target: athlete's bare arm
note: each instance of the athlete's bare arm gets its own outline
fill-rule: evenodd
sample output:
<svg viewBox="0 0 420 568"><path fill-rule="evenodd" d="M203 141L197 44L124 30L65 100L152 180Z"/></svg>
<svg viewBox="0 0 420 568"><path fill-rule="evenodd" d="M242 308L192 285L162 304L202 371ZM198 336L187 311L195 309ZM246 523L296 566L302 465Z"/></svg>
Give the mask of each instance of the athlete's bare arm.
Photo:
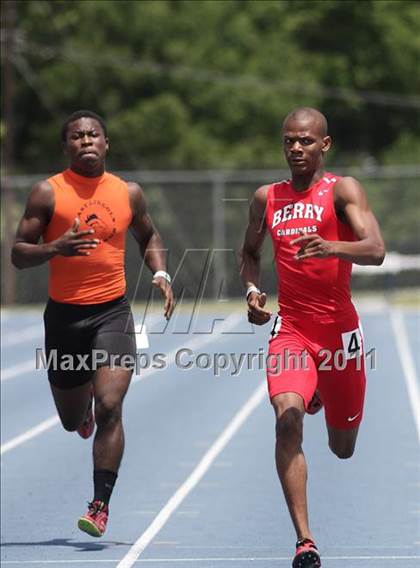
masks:
<svg viewBox="0 0 420 568"><path fill-rule="evenodd" d="M153 274L161 270L166 271L166 252L162 240L151 219L148 213L145 198L142 188L137 183L129 182L128 186L130 198L130 203L133 215L130 230L139 245L140 252L146 263L146 264ZM165 300L164 310L164 314L167 319L171 316L174 308L174 303L171 285L162 277L153 278L152 284L160 289L161 293Z"/></svg>
<svg viewBox="0 0 420 568"><path fill-rule="evenodd" d="M27 200L25 211L18 227L14 245L12 249L12 263L19 269L36 266L46 262L56 255L71 256L86 256L90 254L88 250L97 247L98 240L91 238L83 238L95 232L92 230L78 231L80 222L77 218L72 226L59 239L46 243L39 243L43 232L52 218L54 207L54 194L51 186L45 179L34 186Z"/></svg>
<svg viewBox="0 0 420 568"><path fill-rule="evenodd" d="M259 287L260 273L260 255L266 232L265 215L267 200L268 186L261 186L255 193L249 209L249 220L245 235L244 243L241 250L241 266L240 271L242 282L247 289L251 286ZM271 313L264 308L266 301L266 293L259 294L256 292L251 292L247 298L248 306L248 318L250 322L258 325L262 325L268 322L271 317Z"/></svg>
<svg viewBox="0 0 420 568"><path fill-rule="evenodd" d="M318 235L305 235L293 240L290 244L301 244L301 248L295 257L300 260L311 257L326 257L335 256L360 265L381 265L385 255L385 246L378 223L369 206L365 191L358 181L350 177L345 177L335 184L335 208L340 219L350 225L358 240L350 242L346 241L326 241Z"/></svg>

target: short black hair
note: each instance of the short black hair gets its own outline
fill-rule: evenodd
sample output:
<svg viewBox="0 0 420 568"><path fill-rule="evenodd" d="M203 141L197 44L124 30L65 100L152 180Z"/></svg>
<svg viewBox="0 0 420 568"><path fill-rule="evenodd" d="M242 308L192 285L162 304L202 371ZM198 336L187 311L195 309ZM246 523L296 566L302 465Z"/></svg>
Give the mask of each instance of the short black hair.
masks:
<svg viewBox="0 0 420 568"><path fill-rule="evenodd" d="M64 144L67 139L67 132L69 124L81 118L87 117L92 118L98 121L102 128L105 137L107 137L107 128L105 122L101 116L92 111L88 110L79 110L74 112L69 116L67 118L63 124L61 130L61 140Z"/></svg>

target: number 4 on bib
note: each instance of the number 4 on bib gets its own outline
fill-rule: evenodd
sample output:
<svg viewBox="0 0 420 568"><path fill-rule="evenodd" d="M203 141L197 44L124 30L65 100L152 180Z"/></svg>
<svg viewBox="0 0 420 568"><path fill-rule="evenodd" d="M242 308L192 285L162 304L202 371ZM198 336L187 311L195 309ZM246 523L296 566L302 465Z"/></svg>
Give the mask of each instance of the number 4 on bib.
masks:
<svg viewBox="0 0 420 568"><path fill-rule="evenodd" d="M362 356L363 350L363 342L361 332L359 328L355 329L355 330L348 332L342 334L342 343L345 356L346 360L351 359Z"/></svg>
<svg viewBox="0 0 420 568"><path fill-rule="evenodd" d="M282 320L281 316L277 315L274 321L270 334L272 339L276 338L280 331L281 327Z"/></svg>

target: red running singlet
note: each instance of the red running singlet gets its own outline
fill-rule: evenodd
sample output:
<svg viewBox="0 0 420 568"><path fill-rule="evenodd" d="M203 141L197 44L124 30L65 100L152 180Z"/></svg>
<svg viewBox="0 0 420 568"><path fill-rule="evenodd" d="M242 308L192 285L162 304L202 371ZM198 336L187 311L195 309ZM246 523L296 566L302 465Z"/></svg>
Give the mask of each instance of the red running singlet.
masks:
<svg viewBox="0 0 420 568"><path fill-rule="evenodd" d="M354 241L355 236L351 228L337 218L334 205L334 185L341 178L331 173L325 173L319 181L304 191L295 191L290 180L272 184L269 188L267 197L266 224L272 238L278 281L278 299L281 316L291 319L309 317L314 320L326 323L332 322L354 310L351 300L350 283L352 263L335 257L327 258L311 258L300 260L294 258L301 245L290 245L292 241L301 235L300 230L307 234L319 234L323 239L333 241Z"/></svg>

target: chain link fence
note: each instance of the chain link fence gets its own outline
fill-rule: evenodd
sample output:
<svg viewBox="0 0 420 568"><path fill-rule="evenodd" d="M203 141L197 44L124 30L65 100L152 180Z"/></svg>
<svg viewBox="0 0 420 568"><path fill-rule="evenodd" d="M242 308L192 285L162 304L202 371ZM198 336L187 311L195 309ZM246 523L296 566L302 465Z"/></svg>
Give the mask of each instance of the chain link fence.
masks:
<svg viewBox="0 0 420 568"><path fill-rule="evenodd" d="M252 170L246 171L132 171L114 172L125 180L139 182L144 189L150 214L163 237L169 256L169 270L175 277L175 293L190 299L200 297L225 299L240 296L243 292L238 273L238 255L247 221L249 203L256 188L261 185L290 177L287 170ZM388 250L407 255L418 255L420 251L420 205L419 194L420 166L389 166L364 169L331 167L331 171L341 175L353 175L365 186L372 207L380 223ZM353 278L353 290L371 289L382 290L397 287L420 286L420 272L412 262L405 266L403 261L399 270L379 270L367 273L355 271ZM20 304L44 302L47 292L47 265L15 273L15 303ZM126 264L129 298L144 299L150 292L150 276L144 267L135 240L128 235ZM3 215L12 215L16 227L32 184L48 175L11 176L3 181L12 189L13 202L12 211L3 211ZM271 245L267 237L262 260L262 282L265 290L275 294L276 284ZM14 270L10 263L3 265L3 279Z"/></svg>

